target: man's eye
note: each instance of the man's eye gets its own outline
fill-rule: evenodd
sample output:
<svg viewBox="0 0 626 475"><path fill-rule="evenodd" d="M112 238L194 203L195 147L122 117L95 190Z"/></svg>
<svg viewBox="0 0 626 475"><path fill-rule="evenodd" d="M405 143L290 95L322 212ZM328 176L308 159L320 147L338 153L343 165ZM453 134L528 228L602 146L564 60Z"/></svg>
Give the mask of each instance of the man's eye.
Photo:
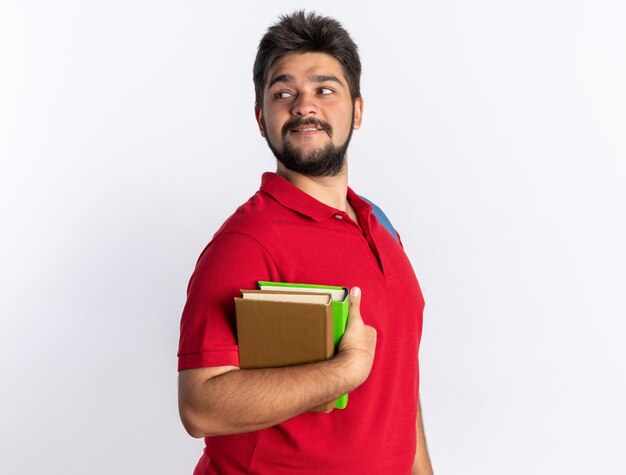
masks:
<svg viewBox="0 0 626 475"><path fill-rule="evenodd" d="M274 94L274 97L278 99L281 99L290 97L291 95L289 92L285 91L281 91Z"/></svg>
<svg viewBox="0 0 626 475"><path fill-rule="evenodd" d="M319 93L323 95L332 94L334 91L331 89L327 87L323 87L319 89Z"/></svg>

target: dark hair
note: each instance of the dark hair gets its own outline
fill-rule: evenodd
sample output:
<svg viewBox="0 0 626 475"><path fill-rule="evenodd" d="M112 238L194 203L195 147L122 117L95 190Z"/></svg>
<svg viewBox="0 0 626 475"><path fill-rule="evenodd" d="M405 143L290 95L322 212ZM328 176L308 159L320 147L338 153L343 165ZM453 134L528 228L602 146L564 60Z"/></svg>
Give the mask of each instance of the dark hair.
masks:
<svg viewBox="0 0 626 475"><path fill-rule="evenodd" d="M312 52L329 54L340 62L347 80L351 96L353 100L361 96L360 85L361 65L356 45L346 31L339 22L329 17L323 17L313 12L307 13L303 10L281 16L279 22L271 26L260 41L253 69L253 77L255 88L255 98L256 106L262 107L264 89L269 69L276 60L288 54L298 54Z"/></svg>

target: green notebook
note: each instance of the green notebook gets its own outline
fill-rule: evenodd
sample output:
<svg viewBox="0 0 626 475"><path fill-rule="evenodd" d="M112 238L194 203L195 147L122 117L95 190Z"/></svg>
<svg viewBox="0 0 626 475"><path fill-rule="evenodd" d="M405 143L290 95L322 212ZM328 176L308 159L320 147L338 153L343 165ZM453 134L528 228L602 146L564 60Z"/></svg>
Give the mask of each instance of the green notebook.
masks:
<svg viewBox="0 0 626 475"><path fill-rule="evenodd" d="M305 291L309 292L330 293L332 300L334 330L334 343L335 353L337 352L338 346L347 324L349 308L349 293L346 287L311 284L302 284L279 282L259 281L258 286L260 290L267 290L291 292ZM348 394L344 394L336 400L335 408L339 409L343 409L347 406L348 400Z"/></svg>

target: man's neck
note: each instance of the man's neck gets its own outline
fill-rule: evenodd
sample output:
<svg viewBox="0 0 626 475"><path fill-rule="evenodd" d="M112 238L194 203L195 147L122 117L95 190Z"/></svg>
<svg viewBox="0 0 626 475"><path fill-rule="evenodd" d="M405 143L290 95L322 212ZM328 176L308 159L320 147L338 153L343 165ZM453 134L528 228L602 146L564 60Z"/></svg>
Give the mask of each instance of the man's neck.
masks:
<svg viewBox="0 0 626 475"><path fill-rule="evenodd" d="M345 212L352 211L347 199L348 177L347 167L347 163L342 172L335 176L313 177L304 175L285 168L282 163L278 162L277 170L277 174L284 178L298 188L319 201L329 206Z"/></svg>

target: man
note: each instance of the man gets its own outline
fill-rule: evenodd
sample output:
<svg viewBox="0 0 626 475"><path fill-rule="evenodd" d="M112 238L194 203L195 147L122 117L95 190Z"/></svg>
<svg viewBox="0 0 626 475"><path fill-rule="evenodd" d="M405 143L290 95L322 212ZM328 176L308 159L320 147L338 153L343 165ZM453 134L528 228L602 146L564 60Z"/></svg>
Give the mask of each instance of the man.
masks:
<svg viewBox="0 0 626 475"><path fill-rule="evenodd" d="M418 354L424 302L415 276L395 230L386 228L372 212L372 206L348 187L347 149L353 130L361 127L363 104L359 85L361 68L356 46L338 21L298 11L271 27L261 41L254 67L256 99L255 113L260 131L278 160L276 173L264 173L260 190L225 222L201 255L188 287L188 299L182 316L179 355L179 403L182 422L192 437L205 437L206 447L194 474L373 474L432 473L425 443L418 397ZM233 304L241 289L254 288L259 280L351 286L349 321L336 356L327 361L286 368L239 370ZM348 408L325 413L307 411L350 391Z"/></svg>

